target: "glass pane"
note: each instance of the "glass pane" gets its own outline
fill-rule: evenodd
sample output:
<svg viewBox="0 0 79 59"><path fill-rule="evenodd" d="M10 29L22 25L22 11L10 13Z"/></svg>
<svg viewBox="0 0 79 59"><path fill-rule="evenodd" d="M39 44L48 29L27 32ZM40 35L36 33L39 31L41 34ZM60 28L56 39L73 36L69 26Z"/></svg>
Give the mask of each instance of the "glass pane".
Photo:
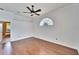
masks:
<svg viewBox="0 0 79 59"><path fill-rule="evenodd" d="M49 18L45 18L40 22L40 26L44 26L45 24L50 25L54 25L54 22Z"/></svg>

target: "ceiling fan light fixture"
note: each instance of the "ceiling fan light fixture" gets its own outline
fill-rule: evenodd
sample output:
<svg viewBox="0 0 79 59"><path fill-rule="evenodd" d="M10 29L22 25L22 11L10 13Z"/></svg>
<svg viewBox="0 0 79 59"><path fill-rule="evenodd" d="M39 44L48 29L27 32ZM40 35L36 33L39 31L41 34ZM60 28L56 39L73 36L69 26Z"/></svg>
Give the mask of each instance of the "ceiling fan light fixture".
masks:
<svg viewBox="0 0 79 59"><path fill-rule="evenodd" d="M34 7L34 5L31 6Z"/></svg>

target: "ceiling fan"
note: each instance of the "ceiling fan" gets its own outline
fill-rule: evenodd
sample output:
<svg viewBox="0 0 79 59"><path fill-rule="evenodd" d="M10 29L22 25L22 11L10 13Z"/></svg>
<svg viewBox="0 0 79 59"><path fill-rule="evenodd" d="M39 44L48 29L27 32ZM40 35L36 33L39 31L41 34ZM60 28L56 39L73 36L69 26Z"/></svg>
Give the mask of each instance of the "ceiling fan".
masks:
<svg viewBox="0 0 79 59"><path fill-rule="evenodd" d="M27 7L29 6L25 7L31 12L22 12L25 13L30 13L32 17L34 14L40 16L38 15L41 15L36 12L41 12L41 9L35 10L34 9L34 5L30 6L33 8Z"/></svg>

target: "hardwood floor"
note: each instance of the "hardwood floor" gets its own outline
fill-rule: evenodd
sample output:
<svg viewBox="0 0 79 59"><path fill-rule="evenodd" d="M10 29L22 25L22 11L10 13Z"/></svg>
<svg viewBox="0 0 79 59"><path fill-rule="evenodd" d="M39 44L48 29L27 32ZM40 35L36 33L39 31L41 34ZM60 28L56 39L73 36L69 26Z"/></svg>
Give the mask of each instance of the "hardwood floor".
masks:
<svg viewBox="0 0 79 59"><path fill-rule="evenodd" d="M76 49L73 49L68 47L65 47L66 46L58 45L59 44L51 43L52 42L45 41L37 38L31 37L30 38L26 38L22 40L16 41L11 43L9 41L8 44L4 44L4 47L3 47L2 48L0 47L1 50L0 50L0 54L5 54L5 55L77 55L78 53ZM1 52L2 51L2 52Z"/></svg>

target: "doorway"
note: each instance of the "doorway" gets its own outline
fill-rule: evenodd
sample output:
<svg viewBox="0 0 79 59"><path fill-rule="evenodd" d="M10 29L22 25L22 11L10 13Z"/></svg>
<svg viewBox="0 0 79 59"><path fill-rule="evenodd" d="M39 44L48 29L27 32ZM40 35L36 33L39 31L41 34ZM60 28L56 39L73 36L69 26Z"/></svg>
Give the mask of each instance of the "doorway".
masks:
<svg viewBox="0 0 79 59"><path fill-rule="evenodd" d="M1 43L7 42L8 40L10 40L10 22L7 21L2 21L0 23L1 24L1 27L0 28L2 29L2 32L1 33L2 33L2 40L1 40ZM2 28L1 27L2 27Z"/></svg>

